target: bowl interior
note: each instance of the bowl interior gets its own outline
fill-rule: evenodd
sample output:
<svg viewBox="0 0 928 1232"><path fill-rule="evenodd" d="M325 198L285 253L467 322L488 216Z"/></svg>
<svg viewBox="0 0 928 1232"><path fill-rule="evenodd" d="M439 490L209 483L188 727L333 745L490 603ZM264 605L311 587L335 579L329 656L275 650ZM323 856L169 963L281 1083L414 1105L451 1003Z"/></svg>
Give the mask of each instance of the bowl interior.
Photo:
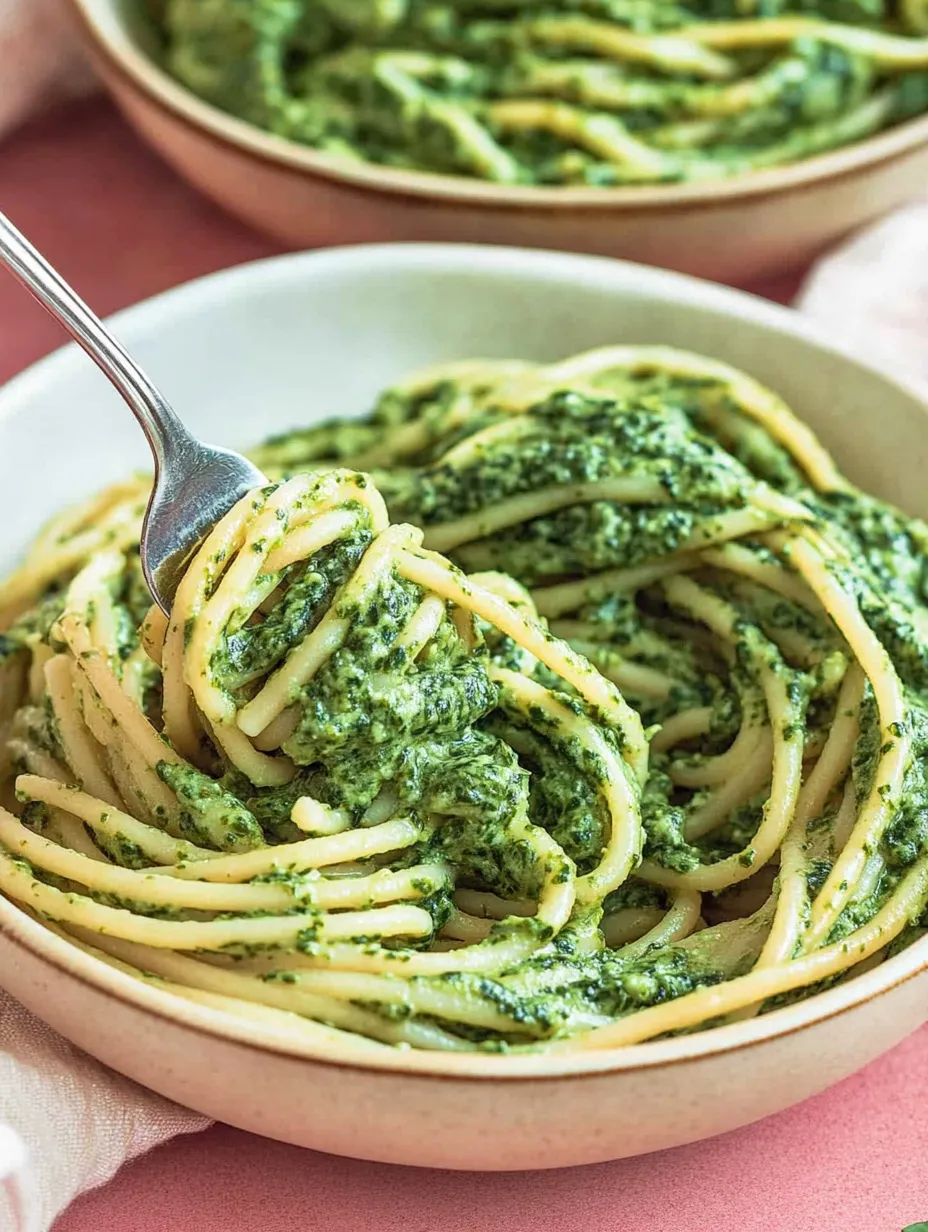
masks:
<svg viewBox="0 0 928 1232"><path fill-rule="evenodd" d="M777 391L813 426L856 482L918 514L928 514L924 475L928 452L928 417L917 395L822 341L800 316L744 295L666 272L599 259L501 249L413 245L367 247L273 259L204 279L115 317L116 330L196 432L217 443L242 446L275 432L333 415L363 411L382 387L420 365L475 356L555 360L587 348L613 343L662 343L693 350L735 363ZM69 502L147 463L146 446L130 414L91 363L70 346L21 375L0 392L0 571L6 572L42 523ZM845 1007L920 970L928 954L924 942L857 980L760 1020L710 1032L708 1036L769 1035ZM659 1053L714 1047L704 1036L644 1046Z"/></svg>
<svg viewBox="0 0 928 1232"><path fill-rule="evenodd" d="M117 331L194 430L211 442L242 448L280 430L366 409L381 388L419 366L470 355L555 360L591 347L616 343L664 343L734 362L778 392L822 437L854 481L918 514L928 513L922 463L928 452L928 422L917 396L822 342L794 314L745 296L664 272L598 259L459 246L369 246L274 260L195 283L118 316ZM99 372L72 346L9 384L0 400L0 569L7 570L41 524L60 507L149 462L144 441L130 414Z"/></svg>

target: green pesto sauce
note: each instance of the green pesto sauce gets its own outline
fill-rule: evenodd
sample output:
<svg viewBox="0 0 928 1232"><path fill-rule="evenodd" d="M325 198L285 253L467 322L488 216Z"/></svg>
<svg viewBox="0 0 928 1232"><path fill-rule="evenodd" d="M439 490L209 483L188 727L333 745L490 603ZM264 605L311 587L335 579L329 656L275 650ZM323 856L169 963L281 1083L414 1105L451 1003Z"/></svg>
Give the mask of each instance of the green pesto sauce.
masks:
<svg viewBox="0 0 928 1232"><path fill-rule="evenodd" d="M289 816L303 794L347 812L356 828L379 800L416 824L420 841L387 862L395 870L438 861L453 885L516 899L536 898L545 876L555 884L598 865L609 837L603 761L490 676L494 665L523 671L556 693L556 703L593 722L621 761L622 737L509 639L476 625L476 649L465 648L448 620L414 661L399 639L423 597L419 588L390 571L358 601L341 593L373 538L364 527L264 583L279 587L276 604L254 624L234 619L208 668L237 710L333 607L350 625L343 644L291 699L298 720L283 749L297 765L296 778L284 787L259 787L222 763L210 774L165 760L157 772L176 800L176 814L155 824L208 850L235 852L304 838ZM928 852L928 660L926 528L880 502L853 492L814 495L790 457L748 421L718 382L613 375L598 392L549 394L519 417L519 430L498 436L457 465L439 461L448 449L505 418L491 407L448 427L462 390L447 380L415 393L388 391L366 420L294 433L265 445L262 455L280 474L380 457L378 479L393 517L430 529L544 488L626 478L655 480L663 500L637 507L606 499L564 508L459 546L451 555L464 568L500 568L527 586L546 585L662 559L720 515L744 509L762 481L804 503L846 547L853 566L833 569L893 661L905 686L906 730L915 744L898 799L889 800L890 823L872 852L868 883L839 916L830 939L838 941L878 913L907 870ZM649 728L688 708L708 710L706 728L670 752L654 752L640 796L644 859L682 873L732 858L751 868L770 784L764 784L705 837L689 838L688 823L707 801L707 789L681 786L673 777L724 752L745 720L765 727L764 673L772 673L787 691L784 742L822 739L838 716L826 668L846 651L832 623L783 596L714 567L693 575L737 613L730 656L656 585L586 594L564 618L568 638L602 653L602 667L645 669L661 679L624 689ZM604 947L601 916L629 908L667 908L670 896L632 876L602 902L577 912L557 937L535 919L512 918L493 925L489 945L530 942L535 954L490 977L457 974L436 979L503 1017L509 1026L492 1031L424 1014L418 1019L492 1051L582 1030L751 970L769 923L762 915L713 925L683 942L627 956ZM49 641L63 601L56 588L0 638L0 671L22 676L29 646ZM139 644L134 629L147 606L135 553L112 589L118 631L116 671ZM399 973L410 949L427 946L454 910L449 885L421 881L418 902L432 917L432 935L415 941L367 937L368 952L393 957ZM858 806L870 795L883 739L870 689L866 690L851 770ZM809 826L805 875L810 898L821 889L838 853L831 838L839 801L833 797ZM24 706L17 717L32 744L55 757L62 755L49 708ZM137 870L151 861L121 834L96 841L114 862ZM284 867L263 878L292 888L297 909L306 909L312 894L305 870ZM552 835L565 855L543 870L527 837L535 825ZM22 809L24 824L47 834L55 822L47 807L32 802ZM395 431L421 428L415 451L390 461ZM366 1002L363 1008L399 1022L409 1010ZM301 935L299 950L322 952L316 924ZM770 564L772 552L749 537L740 540ZM911 941L928 926L923 915L904 935ZM132 909L169 919L171 914L134 902ZM770 1010L810 991L802 990L764 1006ZM29 870L65 893L75 888ZM155 700L161 684L153 671L148 689ZM374 872L388 861L370 860L361 871Z"/></svg>
<svg viewBox="0 0 928 1232"><path fill-rule="evenodd" d="M909 56L904 73L866 46L850 46L833 23L901 35L924 33L914 5L895 10L883 0L547 0L158 0L150 0L167 68L185 86L215 106L262 129L344 160L489 180L504 184L609 187L626 184L717 179L787 163L854 141L928 109L927 60ZM757 41L719 61L683 47L653 58L610 52L595 41L599 30L667 35L693 23L775 17L791 14L818 18L825 25L817 38L806 34L768 47Z"/></svg>
<svg viewBox="0 0 928 1232"><path fill-rule="evenodd" d="M311 632L328 608L336 591L353 573L372 538L370 530L363 530L320 551L311 562L291 567L281 579L284 590L283 596L260 625L242 627L226 639L222 649L211 665L213 673L229 687L237 689L269 673Z"/></svg>
<svg viewBox="0 0 928 1232"><path fill-rule="evenodd" d="M675 551L699 524L718 512L738 507L758 480L802 500L846 546L855 568L836 573L857 601L903 678L918 753L907 769L904 790L876 854L885 865L864 897L849 904L833 931L837 939L874 915L908 867L926 851L928 792L921 753L928 695L928 642L922 631L925 608L925 527L879 501L855 492L813 495L787 452L750 424L718 383L656 376L633 379L619 374L602 379L604 398L568 393L549 396L522 416L529 427L499 438L459 465L436 464L442 453L500 418L489 408L462 427L434 435L451 397L446 383L417 394L415 404L433 428L427 447L392 470L382 484L394 515L426 527L476 513L504 499L544 487L634 474L660 477L671 499L668 506L631 507L608 501L577 504L459 547L452 554L464 568L503 569L528 586L654 560ZM767 663L787 679L791 710L782 730L786 740L827 734L836 713L822 665L841 653L842 641L832 624L792 600L713 569L702 579L743 613L734 663L719 661L691 623L670 609L655 590L600 596L571 615L590 629L579 638L674 678L668 698L633 697L647 724L690 706L709 706L713 714L708 732L672 755L654 756L641 801L645 857L678 872L734 856L750 866L769 788L763 788L704 839L686 841L687 818L707 799L705 790L677 788L667 773L673 763L696 765L728 747L745 715L756 719L765 713L758 672ZM490 731L509 736L531 775L531 809L583 871L596 862L605 825L593 778L585 777L543 729L517 732L508 716L490 721ZM867 697L852 769L860 803L869 791L879 744L872 698ZM366 450L388 445L390 433L376 424L384 406L403 406L393 422L409 423L416 412L411 399L387 394L367 422ZM810 893L822 887L835 852L808 865ZM809 829L833 822L837 805L831 802ZM776 558L750 538L744 541L763 560ZM299 440L293 436L290 463L298 468ZM795 658L797 637L812 661Z"/></svg>

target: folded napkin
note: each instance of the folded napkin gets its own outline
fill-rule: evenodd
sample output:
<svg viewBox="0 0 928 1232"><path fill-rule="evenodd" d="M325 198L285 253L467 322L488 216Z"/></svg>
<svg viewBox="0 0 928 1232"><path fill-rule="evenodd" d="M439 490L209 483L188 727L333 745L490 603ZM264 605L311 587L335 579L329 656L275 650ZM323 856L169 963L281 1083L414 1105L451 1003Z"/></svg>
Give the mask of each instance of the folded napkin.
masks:
<svg viewBox="0 0 928 1232"><path fill-rule="evenodd" d="M36 111L59 100L88 92L93 87L93 78L80 53L72 26L63 10L63 0L0 0L0 137Z"/></svg>
<svg viewBox="0 0 928 1232"><path fill-rule="evenodd" d="M918 384L928 397L928 200L924 200L899 210L859 234L815 265L800 292L796 306L817 319L832 333L841 345L893 375L903 376Z"/></svg>
<svg viewBox="0 0 928 1232"><path fill-rule="evenodd" d="M207 1119L178 1107L108 1070L61 1038L0 990L0 1232L44 1232L77 1194L106 1182L123 1163L178 1134L206 1128Z"/></svg>

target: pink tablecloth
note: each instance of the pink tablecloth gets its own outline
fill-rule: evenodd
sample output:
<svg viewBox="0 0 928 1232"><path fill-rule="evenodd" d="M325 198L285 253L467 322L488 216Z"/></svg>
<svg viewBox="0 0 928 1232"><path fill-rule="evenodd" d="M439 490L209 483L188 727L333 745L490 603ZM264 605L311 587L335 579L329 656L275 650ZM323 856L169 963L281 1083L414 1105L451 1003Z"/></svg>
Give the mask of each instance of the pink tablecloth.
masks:
<svg viewBox="0 0 928 1232"><path fill-rule="evenodd" d="M486 1176L422 1172L341 1160L295 1150L224 1128L172 1143L124 1170L110 1186L81 1200L57 1223L55 1232L342 1232L658 1232L896 1232L928 1214L928 1028L863 1073L793 1111L720 1139L648 1158L558 1173ZM94 103L38 123L0 151L0 203L102 312L108 312L204 272L272 253L276 247L224 217L181 184L138 145L105 104ZM56 329L10 280L0 280L0 382L60 342ZM796 285L787 278L765 293L786 300Z"/></svg>

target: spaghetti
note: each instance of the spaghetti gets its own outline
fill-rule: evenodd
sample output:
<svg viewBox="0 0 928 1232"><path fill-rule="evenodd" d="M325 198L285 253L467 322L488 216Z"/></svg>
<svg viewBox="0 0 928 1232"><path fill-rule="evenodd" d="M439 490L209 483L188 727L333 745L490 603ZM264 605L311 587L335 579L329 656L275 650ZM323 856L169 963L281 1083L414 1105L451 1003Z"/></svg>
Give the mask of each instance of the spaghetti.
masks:
<svg viewBox="0 0 928 1232"><path fill-rule="evenodd" d="M610 1048L767 1011L846 978L911 941L928 925L928 638L926 528L852 488L811 433L773 393L727 365L663 347L612 347L549 366L485 361L434 368L385 393L368 418L292 432L254 454L273 482L242 500L215 528L189 566L168 619L150 605L137 559L143 481L118 486L49 526L0 595L0 891L97 958L189 998L305 1036L348 1031L382 1045L485 1050Z"/></svg>
<svg viewBox="0 0 928 1232"><path fill-rule="evenodd" d="M890 5L884 0L738 0L376 0L297 0L290 4L242 3L232 0L157 0L166 67L180 82L211 103L266 130L341 158L509 184L610 186L719 179L786 164L851 143L928 110L928 10L922 0Z"/></svg>

